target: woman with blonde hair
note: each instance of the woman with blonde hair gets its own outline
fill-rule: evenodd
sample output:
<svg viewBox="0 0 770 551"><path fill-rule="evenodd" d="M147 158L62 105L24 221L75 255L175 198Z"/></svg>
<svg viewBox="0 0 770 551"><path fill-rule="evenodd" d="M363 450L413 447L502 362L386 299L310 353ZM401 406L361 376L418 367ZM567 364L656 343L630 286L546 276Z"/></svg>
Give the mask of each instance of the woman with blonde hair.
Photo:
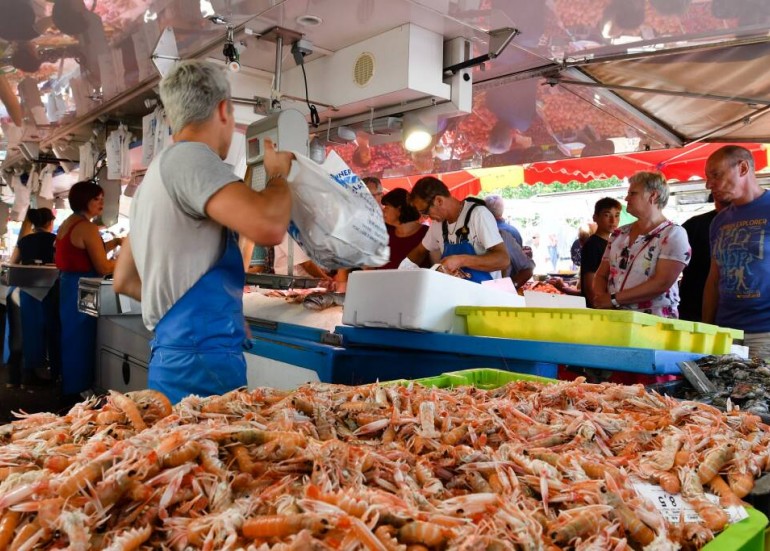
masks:
<svg viewBox="0 0 770 551"><path fill-rule="evenodd" d="M685 229L666 219L662 211L669 199L669 189L664 176L658 172L638 172L629 179L629 187L626 199L628 212L637 218L635 222L621 227L612 232L599 268L594 277L593 286L594 294L593 307L603 309L610 308L632 310L668 318L678 318L679 297L677 280L691 258L691 250ZM616 372L609 381L625 384L650 384L670 380L673 376L653 376Z"/></svg>
<svg viewBox="0 0 770 551"><path fill-rule="evenodd" d="M679 301L677 280L690 260L691 251L686 232L682 227L666 219L662 211L668 201L670 191L663 175L657 172L638 172L629 179L629 188L626 199L628 212L638 218L635 222L618 228L611 235L601 263L594 279L595 307L633 310L668 318L678 318L677 308Z"/></svg>

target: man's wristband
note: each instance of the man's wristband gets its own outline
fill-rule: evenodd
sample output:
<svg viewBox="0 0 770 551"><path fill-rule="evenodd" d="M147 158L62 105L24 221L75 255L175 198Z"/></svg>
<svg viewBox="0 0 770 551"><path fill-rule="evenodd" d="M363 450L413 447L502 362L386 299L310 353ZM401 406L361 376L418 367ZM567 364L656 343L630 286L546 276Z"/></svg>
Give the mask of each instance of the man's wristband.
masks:
<svg viewBox="0 0 770 551"><path fill-rule="evenodd" d="M610 300L613 307L614 308L620 308L620 304L617 299L615 293L611 293L613 294L610 294Z"/></svg>

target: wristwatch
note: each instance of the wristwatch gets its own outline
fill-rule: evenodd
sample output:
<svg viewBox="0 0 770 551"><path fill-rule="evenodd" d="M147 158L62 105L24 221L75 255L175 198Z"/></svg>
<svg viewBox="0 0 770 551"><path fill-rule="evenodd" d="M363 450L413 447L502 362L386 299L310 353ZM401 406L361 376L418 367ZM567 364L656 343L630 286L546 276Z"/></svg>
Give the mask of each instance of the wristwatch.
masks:
<svg viewBox="0 0 770 551"><path fill-rule="evenodd" d="M610 296L611 303L614 309L615 308L620 308L620 306L621 306L616 297L616 295L615 293L611 293Z"/></svg>

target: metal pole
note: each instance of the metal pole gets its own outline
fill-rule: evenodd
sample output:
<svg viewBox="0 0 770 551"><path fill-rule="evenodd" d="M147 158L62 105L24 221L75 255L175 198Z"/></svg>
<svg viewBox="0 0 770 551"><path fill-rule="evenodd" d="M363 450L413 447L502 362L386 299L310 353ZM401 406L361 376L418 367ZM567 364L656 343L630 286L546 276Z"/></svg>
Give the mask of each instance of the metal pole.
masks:
<svg viewBox="0 0 770 551"><path fill-rule="evenodd" d="M276 93L280 93L281 85L282 60L283 36L278 32L276 36L276 42L275 73L275 79L274 90Z"/></svg>

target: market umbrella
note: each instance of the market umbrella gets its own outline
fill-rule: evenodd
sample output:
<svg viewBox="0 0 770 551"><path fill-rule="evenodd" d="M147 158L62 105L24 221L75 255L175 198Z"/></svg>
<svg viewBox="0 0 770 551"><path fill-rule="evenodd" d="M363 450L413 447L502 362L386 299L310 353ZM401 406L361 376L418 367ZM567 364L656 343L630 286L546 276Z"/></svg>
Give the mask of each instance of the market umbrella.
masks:
<svg viewBox="0 0 770 551"><path fill-rule="evenodd" d="M668 180L687 181L694 178L703 179L706 160L714 151L727 144L705 143L696 143L682 148L620 154L598 157L576 158L534 163L524 166L524 181L529 184L558 182L565 183L575 180L582 182L601 179L607 179L614 176L621 178L627 177L638 171L662 171ZM758 171L768 166L768 144L739 144L751 151L755 161L755 169Z"/></svg>
<svg viewBox="0 0 770 551"><path fill-rule="evenodd" d="M385 190L388 191L398 188L402 188L410 191L416 182L420 179L426 176L432 176L437 178L445 184L453 197L461 200L470 195L477 195L481 190L481 183L478 177L466 171L458 171L446 173L425 175L425 174L405 177L389 178L382 179L382 183Z"/></svg>

